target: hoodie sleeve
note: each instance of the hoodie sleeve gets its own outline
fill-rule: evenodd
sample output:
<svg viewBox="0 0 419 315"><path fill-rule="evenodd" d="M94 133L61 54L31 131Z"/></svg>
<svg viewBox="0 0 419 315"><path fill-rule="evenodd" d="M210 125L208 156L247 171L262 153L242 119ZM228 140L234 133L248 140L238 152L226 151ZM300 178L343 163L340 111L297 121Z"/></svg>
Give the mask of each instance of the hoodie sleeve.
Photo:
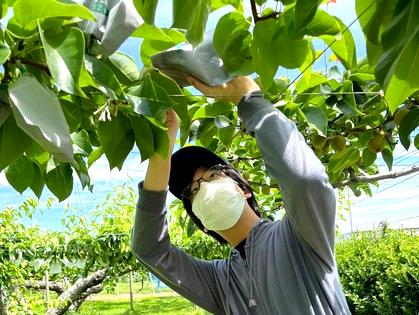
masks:
<svg viewBox="0 0 419 315"><path fill-rule="evenodd" d="M336 199L333 189L330 184L324 167L311 149L306 143L301 133L297 130L296 125L277 110L269 102L259 95L253 93L242 98L238 106L239 115L249 133L254 136L259 147L269 174L278 181L284 201L287 214L284 220L290 220L292 229L298 237L308 244L327 266L332 267L334 262L335 221L336 211Z"/></svg>
<svg viewBox="0 0 419 315"><path fill-rule="evenodd" d="M216 288L215 269L222 265L223 261L206 261L197 259L189 255L180 249L171 244L168 232L168 224L166 218L166 210L165 206L167 194L167 191L160 192L143 190L140 182L139 189L139 198L132 235L132 249L134 254L144 266L156 275L167 285L184 297L208 311L214 314L222 314L222 304Z"/></svg>

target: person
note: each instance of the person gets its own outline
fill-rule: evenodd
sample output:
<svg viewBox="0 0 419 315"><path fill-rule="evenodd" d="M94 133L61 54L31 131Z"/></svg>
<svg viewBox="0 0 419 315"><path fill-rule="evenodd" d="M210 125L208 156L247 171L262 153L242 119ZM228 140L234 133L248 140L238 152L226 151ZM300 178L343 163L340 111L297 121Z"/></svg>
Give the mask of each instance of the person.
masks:
<svg viewBox="0 0 419 315"><path fill-rule="evenodd" d="M194 86L206 95L236 103L239 116L245 126L248 133L254 136L262 154L267 171L279 182L287 214L280 220L274 221L261 219L251 188L238 172L223 159L206 149L198 146L186 146L173 153L169 160L155 154L150 158L145 179L139 186L139 197L132 238L132 251L142 263L172 289L202 308L214 314L300 314L350 314L339 279L334 255L336 203L335 195L324 168L293 123L263 97L257 84L249 77L239 77L222 86L210 87L194 78L188 78ZM206 261L192 257L170 242L165 207L167 188L178 198L182 199L185 209L200 229L222 242L228 242L232 247L230 257L223 260ZM175 112L168 110L167 115L168 134L172 151L179 125Z"/></svg>

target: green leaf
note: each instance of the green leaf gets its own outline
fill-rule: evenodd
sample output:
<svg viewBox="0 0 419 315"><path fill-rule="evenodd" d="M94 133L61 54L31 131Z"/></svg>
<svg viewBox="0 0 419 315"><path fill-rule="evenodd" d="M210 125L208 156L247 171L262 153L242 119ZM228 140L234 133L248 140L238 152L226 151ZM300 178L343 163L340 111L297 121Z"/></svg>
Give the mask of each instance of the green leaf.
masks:
<svg viewBox="0 0 419 315"><path fill-rule="evenodd" d="M58 199L60 201L62 201L69 197L72 191L73 187L73 182L72 169L69 163L61 163L56 167L48 172L45 177L45 181L48 188Z"/></svg>
<svg viewBox="0 0 419 315"><path fill-rule="evenodd" d="M93 188L93 185L90 184L90 177L88 173L88 171L85 160L82 156L81 154L76 154L75 157L76 163L74 166L83 188L88 187L91 192Z"/></svg>
<svg viewBox="0 0 419 315"><path fill-rule="evenodd" d="M242 12L243 10L242 0L212 0L211 3L211 11L214 11L220 8L228 5L232 5L237 11Z"/></svg>
<svg viewBox="0 0 419 315"><path fill-rule="evenodd" d="M62 273L62 269L60 261L55 259L55 260L52 261L50 266L49 273L52 275L58 274Z"/></svg>
<svg viewBox="0 0 419 315"><path fill-rule="evenodd" d="M0 127L5 123L7 119L10 115L10 113L8 109L2 104L0 102ZM7 97L7 94L1 92L0 97Z"/></svg>
<svg viewBox="0 0 419 315"><path fill-rule="evenodd" d="M328 44L332 50L346 69L351 69L357 67L356 54L356 49L355 42L353 38L352 34L348 28L345 32L346 26L338 17L334 17L340 28L340 33L334 36L332 35L322 35L318 37Z"/></svg>
<svg viewBox="0 0 419 315"><path fill-rule="evenodd" d="M146 24L142 24L133 35L144 38L141 44L140 54L142 62L146 66L151 64L151 57L155 54L166 50L176 45L185 41L186 39L184 34L176 30L170 29L160 28Z"/></svg>
<svg viewBox="0 0 419 315"><path fill-rule="evenodd" d="M317 11L312 21L307 25L305 30L305 34L312 36L329 35L334 35L338 34L341 30L340 26L336 19L328 13L322 10L317 10Z"/></svg>
<svg viewBox="0 0 419 315"><path fill-rule="evenodd" d="M187 105L187 100L182 90L180 89L178 84L172 79L159 71L151 71L150 74L151 81L155 83L158 86L164 89L169 98L169 103L173 108L176 112L181 121L180 127L181 137L181 146L186 140L189 134L190 120Z"/></svg>
<svg viewBox="0 0 419 315"><path fill-rule="evenodd" d="M4 64L6 60L10 57L11 51L8 47L0 43L0 64Z"/></svg>
<svg viewBox="0 0 419 315"><path fill-rule="evenodd" d="M94 162L98 160L104 153L104 150L102 146L101 146L92 151L88 158L88 167L92 166Z"/></svg>
<svg viewBox="0 0 419 315"><path fill-rule="evenodd" d="M154 154L154 135L150 123L143 117L134 115L130 117L131 125L135 135L135 141L138 148L141 156L141 160L144 161Z"/></svg>
<svg viewBox="0 0 419 315"><path fill-rule="evenodd" d="M71 138L73 142L74 153L76 154L78 153L87 156L92 152L92 147L88 133L84 130L79 131L79 132L71 134Z"/></svg>
<svg viewBox="0 0 419 315"><path fill-rule="evenodd" d="M158 126L157 126L153 123L150 124L150 125L152 129L154 137L154 143L155 143L154 147L154 151L164 158L168 158L169 154L169 139L167 131L167 128L162 128Z"/></svg>
<svg viewBox="0 0 419 315"><path fill-rule="evenodd" d="M248 30L251 23L243 15L237 12L232 12L225 15L218 21L213 38L214 49L223 61L224 66L231 75L246 75L252 72L253 67L252 64L250 50L251 34Z"/></svg>
<svg viewBox="0 0 419 315"><path fill-rule="evenodd" d="M197 4L198 1L194 0L173 0L173 21L172 28L177 28L188 29L190 24L191 24L193 17L193 13Z"/></svg>
<svg viewBox="0 0 419 315"><path fill-rule="evenodd" d="M12 101L11 106L18 126L43 147L62 161L73 161L73 152L69 129L68 125L57 97L54 93L43 86L34 78L28 76L22 76L9 87L9 95Z"/></svg>
<svg viewBox="0 0 419 315"><path fill-rule="evenodd" d="M192 119L192 120L208 118L214 118L220 115L228 113L232 111L234 106L230 103L228 103L217 101L219 102L210 103L200 107L195 113Z"/></svg>
<svg viewBox="0 0 419 315"><path fill-rule="evenodd" d="M9 116L5 123L0 127L0 171L10 164L22 155L31 142L31 139L17 126L15 121L13 117Z"/></svg>
<svg viewBox="0 0 419 315"><path fill-rule="evenodd" d="M295 19L296 29L298 29L303 28L303 27L311 22L315 16L316 12L321 1L319 0L298 0L296 1L295 10Z"/></svg>
<svg viewBox="0 0 419 315"><path fill-rule="evenodd" d="M236 131L236 128L233 126L228 126L230 127L222 128L218 129L218 136L221 142L227 147L228 147L231 145L233 138L234 135Z"/></svg>
<svg viewBox="0 0 419 315"><path fill-rule="evenodd" d="M394 18L393 14L395 9L396 1L386 1L364 0L356 0L356 13L359 18L359 22L368 41L373 44L378 44L380 38L383 30Z"/></svg>
<svg viewBox="0 0 419 315"><path fill-rule="evenodd" d="M158 2L158 0L133 0L134 5L142 18L143 18L146 23L150 24L154 24L155 14Z"/></svg>
<svg viewBox="0 0 419 315"><path fill-rule="evenodd" d="M22 156L16 160L11 164L10 164L5 173L7 179L10 185L17 191L21 193L27 189L31 185L33 178L34 170L33 172L34 167L33 163L25 156Z"/></svg>
<svg viewBox="0 0 419 315"><path fill-rule="evenodd" d="M121 87L119 82L113 72L111 68L104 62L92 56L86 55L85 58L85 64L86 68L91 75L99 86L99 88L102 92L108 96L113 99L123 98L124 94Z"/></svg>
<svg viewBox="0 0 419 315"><path fill-rule="evenodd" d="M195 10L191 12L193 12L193 18L189 27L186 33L186 39L194 46L196 46L204 40L204 34L207 22L208 16L211 10L211 0L196 0L196 5Z"/></svg>
<svg viewBox="0 0 419 315"><path fill-rule="evenodd" d="M80 106L74 102L69 101L65 99L60 99L60 103L67 122L70 132L73 132L79 129L81 121L82 121L82 112Z"/></svg>
<svg viewBox="0 0 419 315"><path fill-rule="evenodd" d="M8 9L8 5L7 1L3 0L0 3L0 19L1 19L6 16Z"/></svg>
<svg viewBox="0 0 419 315"><path fill-rule="evenodd" d="M385 161L388 167L389 171L393 170L392 169L393 163L393 152L388 149L385 148L381 153L382 156L384 161Z"/></svg>
<svg viewBox="0 0 419 315"><path fill-rule="evenodd" d="M14 14L17 22L23 26L33 21L40 19L52 17L57 17L57 16L70 18L77 17L90 20L95 20L94 15L84 5L73 3L65 3L55 0L18 0L13 4Z"/></svg>
<svg viewBox="0 0 419 315"><path fill-rule="evenodd" d="M25 153L27 157L31 159L33 162L39 166L41 170L45 169L47 164L51 157L50 153L49 153L43 148L38 144L36 142L32 142L30 146L26 149Z"/></svg>
<svg viewBox="0 0 419 315"><path fill-rule="evenodd" d="M306 72L297 83L296 90L297 88L298 93L301 93L307 90L320 85L324 83L328 82L327 78L320 74L316 73L314 73Z"/></svg>
<svg viewBox="0 0 419 315"><path fill-rule="evenodd" d="M172 28L181 28L187 30L186 35L187 40L193 45L195 46L202 41L208 17L211 10L211 0L173 0L173 23Z"/></svg>
<svg viewBox="0 0 419 315"><path fill-rule="evenodd" d="M327 127L328 123L327 116L321 109L313 106L308 106L302 109L302 110L309 124L310 124L314 127L319 131L321 135L326 136L327 134Z"/></svg>
<svg viewBox="0 0 419 315"><path fill-rule="evenodd" d="M181 42L185 40L185 37L183 33L174 29L160 28L156 26L144 23L140 26L137 29L131 36L136 37L142 38L145 40L152 40L166 42L170 42L174 45Z"/></svg>
<svg viewBox="0 0 419 315"><path fill-rule="evenodd" d="M30 184L30 188L38 198L40 198L42 194L43 189L45 185L45 181L40 169L35 163L33 166L33 174L32 183Z"/></svg>
<svg viewBox="0 0 419 315"><path fill-rule="evenodd" d="M83 94L78 85L80 75L83 64L84 58L85 42L83 34L81 30L77 28L67 28L61 31L57 32L57 30L44 31L40 25L39 28L39 33L44 49L47 63L52 76L61 90L71 94L83 95Z"/></svg>
<svg viewBox="0 0 419 315"><path fill-rule="evenodd" d="M400 124L399 133L400 140L405 149L408 150L410 145L410 135L412 131L416 129L419 125L419 108L414 108L408 113L406 115L402 120Z"/></svg>
<svg viewBox="0 0 419 315"><path fill-rule="evenodd" d="M230 119L223 115L218 115L215 119L214 121L215 125L218 129L226 128L230 126L232 124Z"/></svg>
<svg viewBox="0 0 419 315"><path fill-rule="evenodd" d="M136 81L140 79L140 73L137 66L135 62L132 58L125 54L121 52L117 52L108 57L113 70L119 81L120 82L126 85L129 85Z"/></svg>
<svg viewBox="0 0 419 315"><path fill-rule="evenodd" d="M147 74L144 78L140 88L136 90L136 95L127 95L127 98L133 107L134 111L139 114L155 118L160 121L164 121L166 117L165 110L171 105L172 101L165 90L157 84L153 82L150 74Z"/></svg>
<svg viewBox="0 0 419 315"><path fill-rule="evenodd" d="M310 52L310 46L308 40L295 40L289 39L282 24L281 20L266 19L258 22L255 26L253 32L254 37L251 47L252 60L254 69L261 76L261 83L264 89L268 89L272 85L272 81L279 65L290 69L299 67L305 61L306 57Z"/></svg>
<svg viewBox="0 0 419 315"><path fill-rule="evenodd" d="M394 62L386 76L384 83L385 97L388 103L390 111L394 113L398 107L406 98L419 89L419 77L417 69L419 69L419 27L418 29L404 46L404 47L400 54Z"/></svg>
<svg viewBox="0 0 419 315"><path fill-rule="evenodd" d="M414 144L417 150L418 148L419 150L419 134L417 134L414 139Z"/></svg>
<svg viewBox="0 0 419 315"><path fill-rule="evenodd" d="M98 125L98 130L99 138L102 144L104 152L109 162L110 169L117 167L121 169L126 158L133 147L135 137L131 127L130 121L122 112L118 112L117 116L113 116L110 121L100 121Z"/></svg>
<svg viewBox="0 0 419 315"><path fill-rule="evenodd" d="M378 155L374 152L373 152L367 148L365 148L362 153L362 158L363 162L366 167L370 166L376 160L377 156Z"/></svg>
<svg viewBox="0 0 419 315"><path fill-rule="evenodd" d="M359 150L356 148L351 148L347 147L341 151L334 154L331 157L328 164L328 168L330 172L338 175L345 169L355 164L359 160L360 156Z"/></svg>

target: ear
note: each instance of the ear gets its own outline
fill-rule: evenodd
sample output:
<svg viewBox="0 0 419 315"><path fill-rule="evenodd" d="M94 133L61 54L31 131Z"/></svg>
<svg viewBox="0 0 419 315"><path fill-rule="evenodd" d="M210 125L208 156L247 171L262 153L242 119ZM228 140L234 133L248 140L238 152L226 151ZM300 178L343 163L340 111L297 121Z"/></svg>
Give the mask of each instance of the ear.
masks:
<svg viewBox="0 0 419 315"><path fill-rule="evenodd" d="M248 199L252 197L252 194L250 192L246 191L245 190L244 195L245 199Z"/></svg>

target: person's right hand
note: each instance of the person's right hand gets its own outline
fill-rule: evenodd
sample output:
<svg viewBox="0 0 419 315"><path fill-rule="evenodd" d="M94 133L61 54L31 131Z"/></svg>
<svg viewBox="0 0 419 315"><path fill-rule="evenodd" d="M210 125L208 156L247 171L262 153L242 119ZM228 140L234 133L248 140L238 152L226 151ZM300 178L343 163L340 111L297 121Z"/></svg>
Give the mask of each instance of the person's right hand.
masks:
<svg viewBox="0 0 419 315"><path fill-rule="evenodd" d="M256 91L260 91L260 87L249 77L238 77L228 82L218 86L209 86L194 77L190 76L187 79L193 86L204 94L208 97L212 97L218 100L229 101L238 104L243 95Z"/></svg>
<svg viewBox="0 0 419 315"><path fill-rule="evenodd" d="M168 129L169 145L170 145L169 149L172 151L174 146L176 142L176 138L179 127L179 119L175 111L171 108L166 111L166 125Z"/></svg>

